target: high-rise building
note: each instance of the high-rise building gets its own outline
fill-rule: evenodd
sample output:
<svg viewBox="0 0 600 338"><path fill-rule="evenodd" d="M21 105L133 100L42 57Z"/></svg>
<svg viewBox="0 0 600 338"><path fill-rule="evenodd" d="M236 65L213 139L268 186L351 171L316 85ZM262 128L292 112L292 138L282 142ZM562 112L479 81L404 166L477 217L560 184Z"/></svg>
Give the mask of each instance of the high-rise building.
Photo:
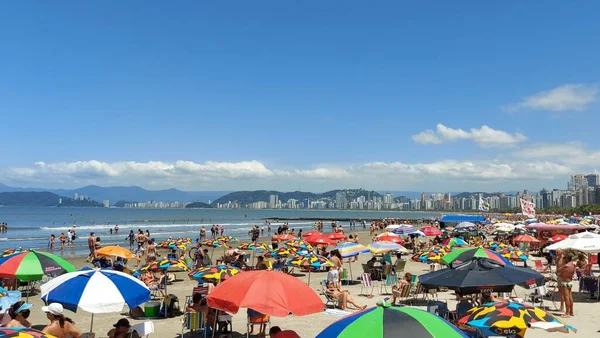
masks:
<svg viewBox="0 0 600 338"><path fill-rule="evenodd" d="M276 208L278 204L278 195L270 195L269 199L269 203L268 207L272 209Z"/></svg>
<svg viewBox="0 0 600 338"><path fill-rule="evenodd" d="M76 191L74 194L74 200L79 200L79 195Z"/></svg>
<svg viewBox="0 0 600 338"><path fill-rule="evenodd" d="M600 175L596 174L589 174L585 176L588 186L593 187L600 185Z"/></svg>
<svg viewBox="0 0 600 338"><path fill-rule="evenodd" d="M347 207L347 203L346 192L344 191L340 191L336 193L336 198L335 205L336 203L336 208L341 209L346 209Z"/></svg>
<svg viewBox="0 0 600 338"><path fill-rule="evenodd" d="M103 202L103 206L106 208L109 208L110 207L110 203L109 200L104 200Z"/></svg>

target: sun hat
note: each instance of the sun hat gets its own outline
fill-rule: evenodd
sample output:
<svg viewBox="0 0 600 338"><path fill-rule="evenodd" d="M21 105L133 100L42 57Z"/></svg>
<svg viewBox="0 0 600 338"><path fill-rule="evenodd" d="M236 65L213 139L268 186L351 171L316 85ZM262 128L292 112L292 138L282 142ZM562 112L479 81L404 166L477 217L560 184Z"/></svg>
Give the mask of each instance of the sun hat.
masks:
<svg viewBox="0 0 600 338"><path fill-rule="evenodd" d="M62 314L64 310L62 305L58 303L52 303L47 306L45 306L41 308L43 312L50 313L54 315L60 315Z"/></svg>
<svg viewBox="0 0 600 338"><path fill-rule="evenodd" d="M112 326L116 328L121 327L125 327L130 328L131 326L127 318L122 318L118 320L116 324L115 324Z"/></svg>

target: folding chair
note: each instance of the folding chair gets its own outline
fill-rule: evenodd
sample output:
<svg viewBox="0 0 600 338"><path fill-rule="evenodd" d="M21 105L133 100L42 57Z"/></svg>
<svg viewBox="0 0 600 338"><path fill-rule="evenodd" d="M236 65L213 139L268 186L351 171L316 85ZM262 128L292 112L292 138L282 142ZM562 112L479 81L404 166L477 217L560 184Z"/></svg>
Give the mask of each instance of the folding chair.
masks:
<svg viewBox="0 0 600 338"><path fill-rule="evenodd" d="M263 316L265 317L255 318L247 317L247 338L249 338L251 331L253 331L253 327L256 325L259 325L259 332L262 331L264 325L264 331L266 335L269 332L266 330L270 329L271 324L270 321L270 316Z"/></svg>
<svg viewBox="0 0 600 338"><path fill-rule="evenodd" d="M528 296L530 297L528 297L534 307L538 303L540 308L544 309L544 299L545 297L549 297L551 302L552 302L554 307L556 308L556 304L554 298L554 292L550 290L544 285L545 286L540 286L536 288L535 289L533 293Z"/></svg>
<svg viewBox="0 0 600 338"><path fill-rule="evenodd" d="M411 290L411 285L405 285L401 287L400 290L397 290L395 296L396 294L397 301L402 303L403 302L407 300L409 298Z"/></svg>
<svg viewBox="0 0 600 338"><path fill-rule="evenodd" d="M203 317L203 312L186 312L184 317L182 320L182 328L181 337L183 337L186 329L189 330L192 335L196 332L199 331L203 333L203 337L206 338L207 336L207 332L205 323L205 319Z"/></svg>
<svg viewBox="0 0 600 338"><path fill-rule="evenodd" d="M192 299L194 294L198 293L205 297L209 294L208 293L209 288L207 283L203 283L202 286L194 287L191 296L186 296L186 302L185 300L186 305L191 303Z"/></svg>
<svg viewBox="0 0 600 338"><path fill-rule="evenodd" d="M387 287L391 287L390 288L397 284L398 280L398 278L397 274L393 273L388 275L387 275L386 279L384 283L381 283L380 291L380 295L383 295L384 293L383 291L385 290L385 294L390 294L387 289Z"/></svg>
<svg viewBox="0 0 600 338"><path fill-rule="evenodd" d="M327 282L328 281L324 280L320 282L321 286L321 295L323 295L326 299L325 307L332 305L335 309L335 307L339 307L339 303L337 299L327 293Z"/></svg>
<svg viewBox="0 0 600 338"><path fill-rule="evenodd" d="M405 267L407 263L407 261L403 260L398 260L395 265L394 270L397 275L399 275L403 272L404 272Z"/></svg>
<svg viewBox="0 0 600 338"><path fill-rule="evenodd" d="M369 296L373 294L373 291L376 285L376 283L372 281L369 273L363 273L361 277L362 284L360 292L360 294L367 295L367 294L362 292L365 289L371 288L371 292L372 293L368 294Z"/></svg>

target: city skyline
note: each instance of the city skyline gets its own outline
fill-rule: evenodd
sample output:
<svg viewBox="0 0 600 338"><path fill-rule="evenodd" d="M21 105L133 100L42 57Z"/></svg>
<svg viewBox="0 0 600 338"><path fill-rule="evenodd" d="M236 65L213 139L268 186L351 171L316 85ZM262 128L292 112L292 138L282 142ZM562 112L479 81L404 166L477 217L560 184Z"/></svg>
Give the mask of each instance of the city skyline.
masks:
<svg viewBox="0 0 600 338"><path fill-rule="evenodd" d="M0 183L47 188L71 188L93 184L105 186L135 185L150 189L217 190L259 189L323 191L342 187L384 190L466 191L531 190L560 186L575 172L600 173L600 141L595 137L600 119L600 77L596 69L600 45L599 2L569 6L554 0L535 3L441 2L437 4L385 2L374 5L353 1L317 3L240 3L233 7L223 3L186 2L179 4L96 3L56 4L9 2L0 4L0 20L10 33L3 42L0 112L0 132L6 145L0 148Z"/></svg>

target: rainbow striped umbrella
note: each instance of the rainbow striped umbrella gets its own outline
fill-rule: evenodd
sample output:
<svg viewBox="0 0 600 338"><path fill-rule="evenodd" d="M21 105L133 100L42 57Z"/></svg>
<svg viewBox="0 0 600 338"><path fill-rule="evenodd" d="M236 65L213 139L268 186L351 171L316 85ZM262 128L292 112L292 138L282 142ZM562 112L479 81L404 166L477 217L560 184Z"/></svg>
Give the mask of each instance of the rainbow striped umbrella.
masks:
<svg viewBox="0 0 600 338"><path fill-rule="evenodd" d="M390 242L380 241L376 241L369 244L368 248L372 254L379 254L391 251L396 251L405 252L409 251L401 245L396 243Z"/></svg>
<svg viewBox="0 0 600 338"><path fill-rule="evenodd" d="M44 252L33 251L23 252L10 255L0 259L0 278L15 278L21 281L34 281L41 280L44 275L51 277L56 277L68 272L72 272L77 270L73 265L59 256Z"/></svg>
<svg viewBox="0 0 600 338"><path fill-rule="evenodd" d="M348 243L344 243L337 246L337 250L339 251L343 259L344 258L353 257L358 255L362 253L369 253L369 249L365 246L357 243L346 242Z"/></svg>
<svg viewBox="0 0 600 338"><path fill-rule="evenodd" d="M389 304L385 304L354 313L335 322L318 334L316 338L343 338L366 337L373 338L396 337L443 338L469 338L466 334L447 321L435 314L422 310L414 308L389 306Z"/></svg>

